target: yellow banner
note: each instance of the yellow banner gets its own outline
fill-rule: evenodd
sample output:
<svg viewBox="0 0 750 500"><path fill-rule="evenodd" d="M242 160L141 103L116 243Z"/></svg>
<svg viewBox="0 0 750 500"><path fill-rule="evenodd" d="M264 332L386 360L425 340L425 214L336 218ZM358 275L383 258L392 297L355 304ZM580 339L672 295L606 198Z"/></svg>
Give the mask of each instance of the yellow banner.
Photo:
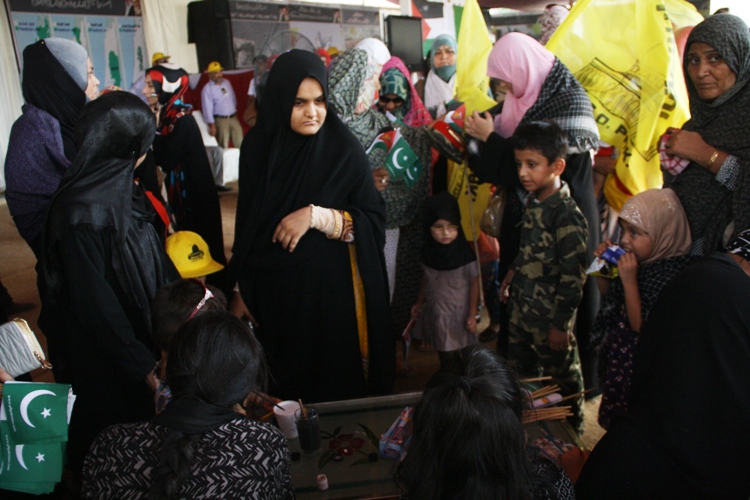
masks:
<svg viewBox="0 0 750 500"><path fill-rule="evenodd" d="M463 10L457 43L456 80L456 100L466 104L466 114L470 115L475 110L482 112L498 104L489 96L489 79L487 75L487 63L492 44L486 24L477 0L467 0Z"/></svg>
<svg viewBox="0 0 750 500"><path fill-rule="evenodd" d="M663 182L657 147L658 140L668 127L681 127L689 117L689 104L680 60L674 38L674 31L683 26L699 24L703 18L690 3L681 0L579 0L546 46L567 66L586 90L591 100L602 140L620 149L615 175L610 174L605 183L604 192L610 204L618 211L629 197L648 189L660 187Z"/></svg>
<svg viewBox="0 0 750 500"><path fill-rule="evenodd" d="M479 226L482 215L488 204L491 194L491 184L479 184L477 179L465 163L459 164L448 160L448 191L457 199L461 213L461 224L466 238L469 242L478 237L481 230ZM472 232L472 212L473 214L474 229ZM468 171L468 176L464 175Z"/></svg>

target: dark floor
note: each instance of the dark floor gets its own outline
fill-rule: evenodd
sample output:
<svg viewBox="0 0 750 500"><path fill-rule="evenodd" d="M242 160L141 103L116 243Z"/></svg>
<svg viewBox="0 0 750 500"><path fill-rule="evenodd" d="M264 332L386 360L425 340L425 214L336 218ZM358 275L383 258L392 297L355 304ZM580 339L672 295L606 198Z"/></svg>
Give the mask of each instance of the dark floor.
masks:
<svg viewBox="0 0 750 500"><path fill-rule="evenodd" d="M4 197L0 196L0 278L16 302L32 302L36 304L36 308L18 315L28 321L44 346L46 342L36 323L39 312L39 299L36 286L35 258L30 249L20 237L10 216ZM411 348L406 365L413 369L414 375L407 378L399 377L396 381L395 392L406 392L421 391L430 377L436 372L440 365L435 350L419 351ZM220 194L222 211L225 252L229 257L234 235L234 225L237 196L236 183L231 185L235 190ZM590 449L600 439L604 432L595 421L600 398L594 398L586 403L586 431L582 440ZM50 373L36 372L32 374L37 381L52 381ZM489 324L485 312L479 327L480 332ZM399 358L403 355L402 346L399 346Z"/></svg>

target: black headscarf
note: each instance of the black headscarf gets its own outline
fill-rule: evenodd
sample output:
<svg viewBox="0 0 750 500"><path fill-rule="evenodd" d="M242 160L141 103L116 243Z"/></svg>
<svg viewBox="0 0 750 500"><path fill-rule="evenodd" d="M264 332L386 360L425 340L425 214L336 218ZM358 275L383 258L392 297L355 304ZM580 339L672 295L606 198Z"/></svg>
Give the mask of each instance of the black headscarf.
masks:
<svg viewBox="0 0 750 500"><path fill-rule="evenodd" d="M127 92L112 92L96 99L84 107L76 127L77 144L80 152L64 176L48 210L43 237L42 276L44 292L52 303L62 287L60 271L65 262L56 261L53 250L56 243L73 226L88 225L96 231L109 232L113 238L113 267L122 288L133 305L141 311L145 325L150 326L150 302L157 288L177 277L173 266L169 260L150 221L154 213L141 188L133 182L133 172L137 159L146 153L154 138L155 124L153 113L138 97Z"/></svg>
<svg viewBox="0 0 750 500"><path fill-rule="evenodd" d="M75 124L80 112L86 103L86 96L84 92L50 51L43 39L26 47L23 52L24 65L23 69L22 88L23 95L26 102L50 114L59 122L62 137L65 157L72 162L76 158L77 149L75 139Z"/></svg>
<svg viewBox="0 0 750 500"><path fill-rule="evenodd" d="M461 215L457 200L449 193L445 191L432 196L425 202L425 239L422 254L422 262L430 268L438 270L452 270L474 261L476 257L469 246L461 227ZM444 219L459 227L457 237L449 244L443 244L435 240L431 233L431 227L438 219Z"/></svg>
<svg viewBox="0 0 750 500"><path fill-rule="evenodd" d="M735 190L731 191L716 181L714 175L700 165L693 163L675 178L671 186L679 196L687 215L694 243L704 238L701 254L721 249L724 230L731 221L735 221L735 234L750 227L750 164L750 122L747 118L747 111L750 107L750 35L746 24L736 16L726 14L707 18L692 30L687 42L683 67L690 103L691 119L684 125L683 129L698 132L706 143L721 151L737 157L740 164L740 170ZM688 73L688 55L691 44L697 42L704 43L716 49L736 76L736 83L727 91L711 102L701 99Z"/></svg>

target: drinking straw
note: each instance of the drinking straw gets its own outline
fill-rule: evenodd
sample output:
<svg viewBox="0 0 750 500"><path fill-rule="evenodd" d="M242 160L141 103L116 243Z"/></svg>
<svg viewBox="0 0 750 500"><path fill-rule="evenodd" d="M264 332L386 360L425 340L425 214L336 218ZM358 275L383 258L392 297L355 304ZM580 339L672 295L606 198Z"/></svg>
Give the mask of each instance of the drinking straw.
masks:
<svg viewBox="0 0 750 500"><path fill-rule="evenodd" d="M308 414L306 409L303 405L303 404L300 397L298 400L301 412L304 418L308 418Z"/></svg>

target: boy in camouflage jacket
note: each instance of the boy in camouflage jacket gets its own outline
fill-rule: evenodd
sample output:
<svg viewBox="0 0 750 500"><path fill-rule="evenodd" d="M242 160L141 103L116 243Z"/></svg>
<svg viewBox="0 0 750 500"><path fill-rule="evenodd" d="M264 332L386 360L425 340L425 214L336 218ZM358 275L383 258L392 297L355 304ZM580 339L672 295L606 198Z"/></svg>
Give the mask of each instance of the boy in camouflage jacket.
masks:
<svg viewBox="0 0 750 500"><path fill-rule="evenodd" d="M559 385L563 396L581 392L584 386L577 344L573 329L576 314L586 276L588 231L586 220L571 196L567 184L559 178L565 167L567 141L565 133L553 122L532 122L518 126L512 138L521 184L530 193L522 221L520 250L501 286L501 299L507 303L510 320L508 358L521 377L552 376L551 383ZM568 421L580 432L583 426L583 396L578 396L571 404L574 415Z"/></svg>

